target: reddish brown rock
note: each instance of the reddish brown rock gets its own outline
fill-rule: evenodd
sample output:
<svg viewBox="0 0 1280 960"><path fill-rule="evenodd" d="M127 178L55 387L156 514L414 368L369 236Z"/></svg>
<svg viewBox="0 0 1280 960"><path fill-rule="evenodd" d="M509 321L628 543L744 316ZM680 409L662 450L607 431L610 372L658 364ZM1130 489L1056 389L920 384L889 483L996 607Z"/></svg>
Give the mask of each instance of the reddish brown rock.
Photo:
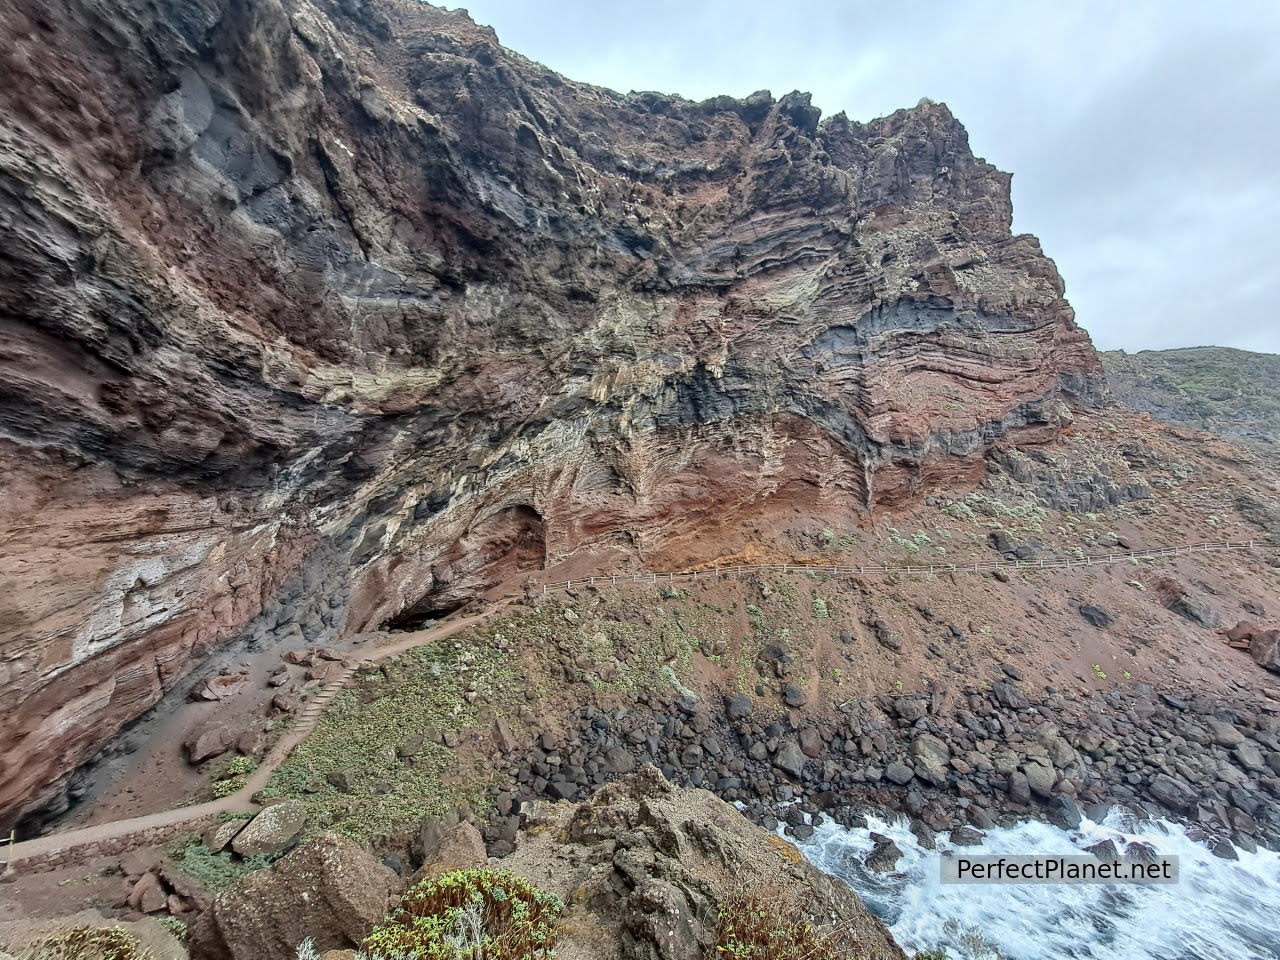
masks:
<svg viewBox="0 0 1280 960"><path fill-rule="evenodd" d="M487 859L487 853L483 837L474 825L462 821L444 831L435 850L426 860L414 879L442 874L455 870L466 869L484 865Z"/></svg>
<svg viewBox="0 0 1280 960"><path fill-rule="evenodd" d="M506 50L464 15L413 2L53 0L0 11L0 244L7 266L0 278L0 584L0 825L60 794L59 779L180 682L208 652L245 632L325 643L339 631L417 624L459 607L489 584L579 552L607 547L646 555L692 535L713 503L715 522L729 528L752 510L892 505L981 479L990 443L1042 443L1102 395L1098 361L1036 239L1012 234L1008 176L972 154L965 131L944 105L925 103L864 124L819 114L803 93L695 102L651 93L624 95L568 81Z"/></svg>
<svg viewBox="0 0 1280 960"><path fill-rule="evenodd" d="M195 700L218 701L234 695L244 688L248 682L248 674L241 674L219 675L203 682L193 689L191 697Z"/></svg>

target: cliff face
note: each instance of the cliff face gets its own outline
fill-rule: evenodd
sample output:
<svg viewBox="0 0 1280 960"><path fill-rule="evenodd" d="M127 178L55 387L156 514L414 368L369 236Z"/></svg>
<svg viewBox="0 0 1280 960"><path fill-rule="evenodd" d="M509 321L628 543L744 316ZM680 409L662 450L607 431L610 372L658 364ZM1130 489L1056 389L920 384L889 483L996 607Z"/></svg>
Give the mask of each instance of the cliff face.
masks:
<svg viewBox="0 0 1280 960"><path fill-rule="evenodd" d="M906 501L933 485L976 480L991 442L1049 440L1074 404L1099 400L1099 363L1035 237L1010 235L1009 177L971 154L964 130L943 105L925 104L867 124L820 116L804 94L690 102L656 94L623 95L571 82L507 50L463 15L399 0L109 0L0 3L0 323L0 815L50 801L55 778L83 762L212 650L237 636L303 629L311 637L447 608L500 577L606 547L645 563L750 509L873 509Z"/></svg>

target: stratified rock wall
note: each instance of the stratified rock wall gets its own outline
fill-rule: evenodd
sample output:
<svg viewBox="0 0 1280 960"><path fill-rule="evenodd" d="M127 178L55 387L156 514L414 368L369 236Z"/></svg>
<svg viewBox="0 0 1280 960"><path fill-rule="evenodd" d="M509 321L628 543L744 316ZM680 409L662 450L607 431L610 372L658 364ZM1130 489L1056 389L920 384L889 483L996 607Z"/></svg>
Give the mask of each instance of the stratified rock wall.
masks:
<svg viewBox="0 0 1280 960"><path fill-rule="evenodd" d="M169 689L212 647L312 611L322 633L448 605L497 577L593 548L618 547L640 561L707 521L796 494L866 510L907 500L932 484L974 481L993 440L1049 440L1072 404L1098 401L1099 363L1035 237L1010 235L1009 177L972 155L965 132L944 105L927 103L866 124L820 116L805 94L691 101L577 85L507 50L468 18L407 0L0 0L0 464L0 814L50 800L48 786ZM285 583L312 588L311 607L278 600Z"/></svg>

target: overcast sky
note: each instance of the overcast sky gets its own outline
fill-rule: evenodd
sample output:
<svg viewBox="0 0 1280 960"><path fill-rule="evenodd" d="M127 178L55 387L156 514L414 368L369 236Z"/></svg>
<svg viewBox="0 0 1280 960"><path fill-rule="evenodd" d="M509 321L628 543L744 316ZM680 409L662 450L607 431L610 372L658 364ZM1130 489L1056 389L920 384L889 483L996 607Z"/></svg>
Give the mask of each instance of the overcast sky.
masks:
<svg viewBox="0 0 1280 960"><path fill-rule="evenodd" d="M1280 353L1280 3L1275 0L879 0L732 0L653 0L621 4L595 0L467 0L472 18L495 28L502 43L570 77L620 90L659 90L698 99L724 93L809 91L825 116L844 109L852 119L867 120L927 98L946 102L967 128L976 153L1014 175L1015 230L1036 233L1066 279L1068 297L1099 348L1136 349L1215 344Z"/></svg>

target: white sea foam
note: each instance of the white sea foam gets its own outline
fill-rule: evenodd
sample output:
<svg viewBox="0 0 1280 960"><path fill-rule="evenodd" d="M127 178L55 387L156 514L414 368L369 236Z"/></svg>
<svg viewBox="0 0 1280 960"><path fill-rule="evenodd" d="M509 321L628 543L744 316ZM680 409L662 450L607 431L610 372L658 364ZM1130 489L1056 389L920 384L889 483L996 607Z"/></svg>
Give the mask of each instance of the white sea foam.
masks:
<svg viewBox="0 0 1280 960"><path fill-rule="evenodd" d="M1183 827L1161 821L1135 822L1122 811L1114 809L1101 824L1086 820L1078 830L1068 832L1036 821L988 831L981 846L961 848L971 854L1078 854L1087 846L1109 838L1123 851L1125 843L1142 840L1162 855L1179 855L1181 875L1178 884L1164 886L1108 885L941 885L938 862L942 849L955 848L940 835L937 852L923 849L904 820L892 824L869 817L869 829L846 830L832 823L824 823L801 849L820 868L849 882L907 951L943 948L951 960L1003 957L1018 960L1280 960L1280 854L1263 850L1253 853L1240 852L1238 861L1222 860L1188 837ZM867 872L861 862L874 845L868 834L873 830L889 836L905 854L893 875Z"/></svg>

